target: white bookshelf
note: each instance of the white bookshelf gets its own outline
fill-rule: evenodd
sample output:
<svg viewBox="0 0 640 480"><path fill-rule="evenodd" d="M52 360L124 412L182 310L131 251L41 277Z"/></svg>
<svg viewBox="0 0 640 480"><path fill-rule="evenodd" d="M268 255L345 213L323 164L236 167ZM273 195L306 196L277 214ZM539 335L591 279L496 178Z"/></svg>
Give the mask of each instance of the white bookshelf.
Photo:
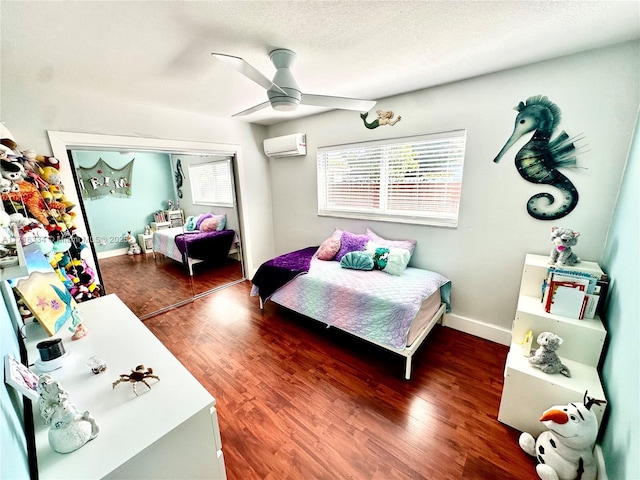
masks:
<svg viewBox="0 0 640 480"><path fill-rule="evenodd" d="M554 405L582 401L586 390L591 397L604 400L605 396L597 369L605 342L606 331L600 318L581 320L547 313L542 303L542 286L550 267L545 256L527 254L524 263L517 308L512 329L512 342L505 366L503 390L498 417L500 421L521 431L526 431L536 436L546 429L538 420L543 411ZM547 374L530 364L522 349L522 341L529 330L533 332L532 353L538 346L534 341L541 332L549 331L563 338L564 342L557 351L559 357L572 373L570 378L557 374ZM580 271L602 276L603 272L595 262L581 262L573 267L562 267L562 269ZM592 407L600 423L607 405Z"/></svg>

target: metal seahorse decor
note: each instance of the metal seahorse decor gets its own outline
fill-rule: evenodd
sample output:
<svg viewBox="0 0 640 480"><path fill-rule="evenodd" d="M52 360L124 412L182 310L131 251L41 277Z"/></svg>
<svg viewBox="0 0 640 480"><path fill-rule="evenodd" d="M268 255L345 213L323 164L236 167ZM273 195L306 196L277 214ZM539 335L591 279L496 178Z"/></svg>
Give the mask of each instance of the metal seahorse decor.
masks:
<svg viewBox="0 0 640 480"><path fill-rule="evenodd" d="M529 97L525 103L521 102L514 109L519 112L516 118L514 131L494 160L497 163L511 146L520 138L530 132L534 131L532 138L515 155L515 165L522 178L529 182L554 186L561 191L561 198L548 193L539 193L531 197L527 204L527 211L532 217L542 220L556 220L569 214L577 206L579 197L576 188L568 178L558 171L559 167L576 167L575 147L574 142L578 139L570 138L564 130L551 141L551 137L560 122L561 113L559 107L543 95Z"/></svg>
<svg viewBox="0 0 640 480"><path fill-rule="evenodd" d="M179 198L183 198L183 194L182 189L183 184L184 174L181 163L181 159L178 159L176 163L176 169L174 174L176 185L177 193Z"/></svg>

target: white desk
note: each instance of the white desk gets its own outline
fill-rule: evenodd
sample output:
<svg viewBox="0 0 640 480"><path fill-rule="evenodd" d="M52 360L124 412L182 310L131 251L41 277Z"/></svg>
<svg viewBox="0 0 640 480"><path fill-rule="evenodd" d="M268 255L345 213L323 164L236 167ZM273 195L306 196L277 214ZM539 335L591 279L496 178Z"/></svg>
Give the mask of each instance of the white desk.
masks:
<svg viewBox="0 0 640 480"><path fill-rule="evenodd" d="M95 418L101 432L97 437L72 453L59 455L48 444L48 429L40 414L39 407L34 402L34 420L39 479L149 478L160 479L193 478L225 479L226 475L214 398L114 294L79 304L79 310L89 333L82 340L72 341L66 324L54 337L62 338L66 351L70 352L62 368L48 373L69 392L70 399L80 411L88 410ZM132 392L132 384L123 382L112 390L112 383L123 373L128 373L139 364L151 367L161 381L150 380L151 390L138 383L138 397ZM30 364L40 357L35 344L48 337L38 324L29 324L26 329L26 345ZM92 355L107 361L107 370L95 376L85 364Z"/></svg>

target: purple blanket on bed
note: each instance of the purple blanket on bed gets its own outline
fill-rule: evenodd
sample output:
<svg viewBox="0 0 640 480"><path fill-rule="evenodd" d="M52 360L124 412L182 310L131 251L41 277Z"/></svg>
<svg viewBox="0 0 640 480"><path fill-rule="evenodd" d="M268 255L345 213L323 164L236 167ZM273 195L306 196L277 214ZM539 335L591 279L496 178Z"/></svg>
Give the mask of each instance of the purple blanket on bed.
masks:
<svg viewBox="0 0 640 480"><path fill-rule="evenodd" d="M313 246L278 256L262 264L258 269L253 277L252 282L259 289L258 293L263 302L264 302L278 289L292 280L299 275L309 272L311 260L313 256L319 247Z"/></svg>
<svg viewBox="0 0 640 480"><path fill-rule="evenodd" d="M177 247L183 255L188 247L188 256L194 259L207 260L218 263L225 261L228 255L234 239L235 234L235 230L220 230L222 231L199 232L189 232L175 236L175 242Z"/></svg>

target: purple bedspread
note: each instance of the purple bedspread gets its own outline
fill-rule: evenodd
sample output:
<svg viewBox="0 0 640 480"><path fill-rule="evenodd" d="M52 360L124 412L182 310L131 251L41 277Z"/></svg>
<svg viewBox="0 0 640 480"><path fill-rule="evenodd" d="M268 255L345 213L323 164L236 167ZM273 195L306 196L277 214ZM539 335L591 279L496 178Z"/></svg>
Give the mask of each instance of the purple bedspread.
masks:
<svg viewBox="0 0 640 480"><path fill-rule="evenodd" d="M235 236L235 230L220 230L222 231L200 232L189 232L175 236L175 242L177 247L184 256L186 249L188 249L188 256L194 259L207 260L216 263L221 263L226 261Z"/></svg>
<svg viewBox="0 0 640 480"><path fill-rule="evenodd" d="M258 269L253 277L252 282L258 288L258 292L261 299L264 302L278 289L292 280L299 275L309 272L311 260L313 256L319 247L313 246L285 254L276 257L262 264Z"/></svg>

